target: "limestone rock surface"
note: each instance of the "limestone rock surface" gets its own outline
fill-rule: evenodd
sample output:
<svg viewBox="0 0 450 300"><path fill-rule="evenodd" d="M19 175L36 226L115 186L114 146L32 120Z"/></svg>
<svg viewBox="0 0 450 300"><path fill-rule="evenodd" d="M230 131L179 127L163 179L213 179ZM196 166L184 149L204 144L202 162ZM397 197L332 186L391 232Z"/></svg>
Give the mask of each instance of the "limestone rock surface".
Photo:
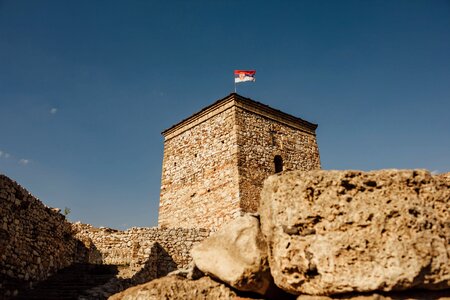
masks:
<svg viewBox="0 0 450 300"><path fill-rule="evenodd" d="M245 215L227 223L217 232L193 247L191 253L194 263L201 271L226 283L239 290L255 292L263 295L267 293L273 283L268 266L268 260L265 243L261 232L258 219L255 216Z"/></svg>
<svg viewBox="0 0 450 300"><path fill-rule="evenodd" d="M151 281L128 289L120 293L114 295L109 298L111 300L158 300L162 299L181 300L212 300L221 299L225 300L246 299L244 298L238 298L234 291L222 284L215 281L208 277L203 277L198 280L193 281L177 276L168 276Z"/></svg>
<svg viewBox="0 0 450 300"><path fill-rule="evenodd" d="M433 300L450 300L449 293L446 293L446 291L440 291L412 290L414 291L401 292L397 292L385 294L374 293L372 294L350 294L331 296L332 297L326 296L304 295L299 295L296 300L422 300L426 299Z"/></svg>
<svg viewBox="0 0 450 300"><path fill-rule="evenodd" d="M183 277L190 280L196 280L204 276L204 273L196 267L194 261L191 261L188 266L187 268L178 269L167 274L167 276L178 276Z"/></svg>
<svg viewBox="0 0 450 300"><path fill-rule="evenodd" d="M447 176L433 176L425 170L382 170L370 172L350 171L297 171L269 177L264 184L260 208L261 228L268 244L270 269L276 284L283 289L295 294L327 295L351 292L392 291L414 288L445 289L450 287L450 208L450 184Z"/></svg>

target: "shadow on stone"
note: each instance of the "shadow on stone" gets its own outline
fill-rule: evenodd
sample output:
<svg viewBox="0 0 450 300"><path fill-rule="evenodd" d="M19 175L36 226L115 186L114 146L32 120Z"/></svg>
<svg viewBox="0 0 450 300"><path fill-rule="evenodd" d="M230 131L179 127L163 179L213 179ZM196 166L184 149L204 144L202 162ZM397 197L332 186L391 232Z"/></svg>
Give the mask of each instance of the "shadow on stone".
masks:
<svg viewBox="0 0 450 300"><path fill-rule="evenodd" d="M173 259L170 255L162 246L157 243L155 247L157 252L156 266L157 264L157 278L159 278L165 276L169 273L177 269L177 265Z"/></svg>
<svg viewBox="0 0 450 300"><path fill-rule="evenodd" d="M93 257L101 257L100 253L92 243L88 247L81 241L68 234L65 238L67 242L75 243L73 255L73 264L67 267L59 269L58 271L43 281L35 282L18 282L15 279L14 286L18 291L17 297L10 297L14 299L78 299L78 295L81 295L83 291L87 290L95 286L104 284L114 277L118 272L117 266L107 265L103 265L95 263L91 263Z"/></svg>
<svg viewBox="0 0 450 300"><path fill-rule="evenodd" d="M151 247L145 262L137 260L131 262L130 266L119 266L121 269L124 277L114 277L101 285L94 286L88 291L80 295L80 299L105 299L112 295L120 292L134 286L151 281L158 278L166 276L170 272L177 269L177 266L174 260L162 246L155 242Z"/></svg>
<svg viewBox="0 0 450 300"><path fill-rule="evenodd" d="M94 287L102 285L106 283L116 276L118 272L117 266L111 265L105 265L81 263L77 263L60 270L55 274L49 277L47 280L40 282L32 289L25 290L19 293L18 297L14 299L44 299L48 300L53 299L76 299L86 291Z"/></svg>
<svg viewBox="0 0 450 300"><path fill-rule="evenodd" d="M123 284L130 286L147 282L157 278L160 278L165 276L169 273L177 269L177 265L173 259L163 247L159 244L155 242L152 247L149 255L147 260L142 264L138 267L140 268L132 277L127 279L122 279L129 284Z"/></svg>

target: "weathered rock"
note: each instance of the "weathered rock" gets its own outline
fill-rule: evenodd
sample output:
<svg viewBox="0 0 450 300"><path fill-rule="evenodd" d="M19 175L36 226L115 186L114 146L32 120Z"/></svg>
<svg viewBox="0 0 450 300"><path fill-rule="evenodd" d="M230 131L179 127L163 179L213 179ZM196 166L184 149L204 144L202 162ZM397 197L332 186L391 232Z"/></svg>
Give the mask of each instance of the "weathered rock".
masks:
<svg viewBox="0 0 450 300"><path fill-rule="evenodd" d="M212 300L221 299L225 300L230 299L245 299L243 298L237 298L237 294L229 288L224 285L217 282L208 277L203 277L195 281L184 279L186 278L175 276L167 276L153 281L130 288L120 293L114 295L109 298L111 300L139 300L143 299L148 300L158 300L162 299L181 300L194 300L208 299Z"/></svg>
<svg viewBox="0 0 450 300"><path fill-rule="evenodd" d="M241 291L249 291L258 293L262 295L266 294L273 283L268 264L268 260L265 243L259 227L259 221L255 216L246 215L233 220L222 227L219 231L193 247L191 253L194 263L201 271L222 281Z"/></svg>
<svg viewBox="0 0 450 300"><path fill-rule="evenodd" d="M450 291L446 291L440 290L441 291L419 290L412 290L408 291L400 292L395 292L380 294L381 293L363 294L354 293L352 294L342 294L331 296L302 295L297 296L297 300L422 300L426 299L433 300L450 300Z"/></svg>
<svg viewBox="0 0 450 300"><path fill-rule="evenodd" d="M444 289L450 286L450 211L449 207L450 185L445 176L434 177L426 171L408 171L387 170L363 173L358 171L298 171L272 176L265 182L260 210L262 231L268 243L270 268L276 284L289 292L300 294L326 295L357 291L358 292L402 290L411 288Z"/></svg>
<svg viewBox="0 0 450 300"><path fill-rule="evenodd" d="M182 268L171 272L166 276L179 276L192 280L196 280L204 276L205 275L202 271L198 269L194 262L195 261L191 261L187 268Z"/></svg>

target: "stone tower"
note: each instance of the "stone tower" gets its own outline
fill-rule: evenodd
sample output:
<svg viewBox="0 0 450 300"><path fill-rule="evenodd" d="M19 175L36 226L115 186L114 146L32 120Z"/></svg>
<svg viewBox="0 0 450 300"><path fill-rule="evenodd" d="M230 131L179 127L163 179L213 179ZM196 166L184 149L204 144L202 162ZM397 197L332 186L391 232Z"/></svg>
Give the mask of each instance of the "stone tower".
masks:
<svg viewBox="0 0 450 300"><path fill-rule="evenodd" d="M243 212L254 212L258 209L260 193L264 180L270 175L283 170L305 170L320 169L320 160L315 131L316 125L240 95L234 93L208 106L184 120L162 132L164 139L164 151L158 225L170 227L193 227L217 229L221 224L238 216Z"/></svg>

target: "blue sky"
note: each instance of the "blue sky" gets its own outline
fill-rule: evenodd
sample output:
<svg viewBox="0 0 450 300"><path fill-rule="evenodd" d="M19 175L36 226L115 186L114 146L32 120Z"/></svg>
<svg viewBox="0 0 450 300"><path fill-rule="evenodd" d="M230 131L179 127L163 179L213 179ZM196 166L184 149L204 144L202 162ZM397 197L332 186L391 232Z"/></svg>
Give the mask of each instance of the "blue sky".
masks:
<svg viewBox="0 0 450 300"><path fill-rule="evenodd" d="M163 147L161 131L233 91L233 69L256 69L257 82L238 85L238 93L318 124L318 140L323 169L344 169L423 168L437 172L450 172L450 1L98 1L0 1L0 172L16 180L50 207L71 208L70 220L118 228L156 225Z"/></svg>

